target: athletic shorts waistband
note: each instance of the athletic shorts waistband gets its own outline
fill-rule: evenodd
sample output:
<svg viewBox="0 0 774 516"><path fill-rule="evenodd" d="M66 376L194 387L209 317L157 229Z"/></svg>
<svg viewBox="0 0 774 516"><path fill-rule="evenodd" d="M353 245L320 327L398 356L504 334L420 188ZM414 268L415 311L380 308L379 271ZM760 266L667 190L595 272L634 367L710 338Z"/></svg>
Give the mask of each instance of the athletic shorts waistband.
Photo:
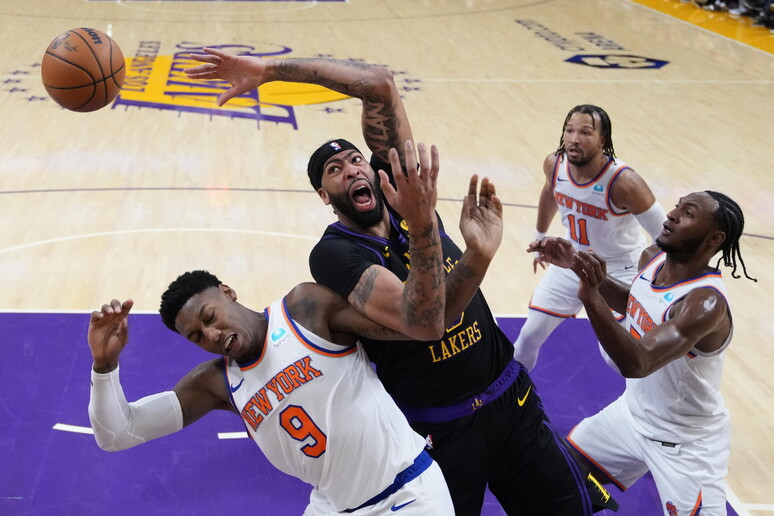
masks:
<svg viewBox="0 0 774 516"><path fill-rule="evenodd" d="M429 468L433 461L430 455L424 449L416 458L414 463L396 475L394 482L383 491L354 509L347 509L342 512L351 513L366 507L374 505L380 502L396 492L406 484L420 475Z"/></svg>
<svg viewBox="0 0 774 516"><path fill-rule="evenodd" d="M513 359L511 361L492 384L479 394L455 404L441 407L416 408L397 403L409 422L427 422L434 423L448 421L470 415L493 401L503 394L516 380L523 368L522 364Z"/></svg>

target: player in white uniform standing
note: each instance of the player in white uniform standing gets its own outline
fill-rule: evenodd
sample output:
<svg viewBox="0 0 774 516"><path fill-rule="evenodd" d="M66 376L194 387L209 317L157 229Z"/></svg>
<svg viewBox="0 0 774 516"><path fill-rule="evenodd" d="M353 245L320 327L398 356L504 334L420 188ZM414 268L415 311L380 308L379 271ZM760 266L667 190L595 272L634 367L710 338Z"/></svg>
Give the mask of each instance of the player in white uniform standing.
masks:
<svg viewBox="0 0 774 516"><path fill-rule="evenodd" d="M589 461L598 479L606 479L624 490L650 470L661 498L661 509L665 515L726 515L725 482L730 446L730 421L720 390L723 360L733 332L733 323L720 270L708 263L718 251L725 266L733 266L732 276L736 278L737 257L749 279L738 247L744 224L743 213L736 203L721 193L706 191L687 195L669 212L655 246L644 250L639 262L641 268L632 284L617 281L605 272L605 261L593 251L575 251L565 239L548 239L536 248L546 261L570 268L580 279L579 295L601 344L627 380L624 394L597 414L582 421L568 436L569 443ZM625 328L617 323L610 309L626 313Z"/></svg>
<svg viewBox="0 0 774 516"><path fill-rule="evenodd" d="M648 244L643 228L654 240L667 216L643 179L629 167L615 157L610 118L603 109L592 105L582 105L572 108L565 120L559 148L544 159L545 183L539 199L535 239L542 240L558 210L567 235L577 250L593 250L607 261L609 274L617 279L630 282L637 270L636 264L641 252ZM571 271L549 266L530 300L527 320L514 344L514 357L530 370L535 367L540 347L561 322L577 314L583 306L577 297L578 279ZM539 263L544 269L546 265L536 253L533 263L533 272Z"/></svg>
<svg viewBox="0 0 774 516"><path fill-rule="evenodd" d="M115 300L92 313L87 338L94 359L89 413L96 441L106 451L122 450L177 431L217 408L239 414L252 437L275 467L314 486L305 515L316 516L349 513L364 516L393 514L447 516L455 512L441 469L424 450L426 440L414 432L378 379L356 338L400 339L405 337L368 319L337 294L320 284L301 283L263 312L256 312L237 302L236 292L206 271L192 271L178 277L163 295L160 311L164 324L205 350L222 356L200 364L179 381L172 391L156 394L128 404L119 381L118 358L128 339L128 315L134 302ZM410 252L424 264L412 279L412 295L405 301L423 312L428 338L437 339L444 333L445 292L444 271L435 207L438 166L437 153L433 147L431 164L420 146L420 174L414 165L396 179L400 194L384 180L384 196L401 206L410 218ZM393 164L399 166L397 151L390 152ZM407 152L411 164L417 164L413 151Z"/></svg>

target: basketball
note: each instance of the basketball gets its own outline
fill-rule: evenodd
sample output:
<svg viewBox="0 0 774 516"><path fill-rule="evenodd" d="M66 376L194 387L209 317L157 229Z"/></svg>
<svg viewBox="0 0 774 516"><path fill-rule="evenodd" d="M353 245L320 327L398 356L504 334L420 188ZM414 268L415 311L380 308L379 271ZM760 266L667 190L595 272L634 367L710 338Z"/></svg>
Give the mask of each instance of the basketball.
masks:
<svg viewBox="0 0 774 516"><path fill-rule="evenodd" d="M88 28L74 28L63 33L56 37L47 48L43 57L41 68L42 81L49 95L60 105L69 110L79 112L89 112L97 110L111 103L117 96L123 84L126 68L123 53L114 40L99 30Z"/></svg>

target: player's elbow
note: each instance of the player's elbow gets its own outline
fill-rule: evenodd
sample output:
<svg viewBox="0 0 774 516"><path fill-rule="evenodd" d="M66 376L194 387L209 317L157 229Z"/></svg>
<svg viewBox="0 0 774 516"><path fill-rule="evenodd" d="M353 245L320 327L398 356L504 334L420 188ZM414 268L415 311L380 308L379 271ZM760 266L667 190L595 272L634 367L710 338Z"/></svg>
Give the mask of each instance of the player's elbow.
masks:
<svg viewBox="0 0 774 516"><path fill-rule="evenodd" d="M432 324L422 323L418 324L415 322L406 324L401 332L401 333L413 340L420 341L437 341L442 339L445 333L445 329L443 324Z"/></svg>
<svg viewBox="0 0 774 516"><path fill-rule="evenodd" d="M389 99L394 97L397 92L397 86L396 86L393 73L387 68L383 66L375 66L371 68L371 76L368 82L373 94L384 99Z"/></svg>
<svg viewBox="0 0 774 516"><path fill-rule="evenodd" d="M439 324L432 328L428 328L422 340L429 341L434 341L441 340L445 333L445 328L443 324Z"/></svg>
<svg viewBox="0 0 774 516"><path fill-rule="evenodd" d="M617 364L621 374L626 378L636 379L637 378L643 378L651 374L655 370L649 362L642 360L634 360L624 364Z"/></svg>
<svg viewBox="0 0 774 516"><path fill-rule="evenodd" d="M103 429L100 430L94 429L94 434L95 440L100 449L107 452L114 452L126 449L131 446L121 446L122 440L117 438L112 432L108 432Z"/></svg>

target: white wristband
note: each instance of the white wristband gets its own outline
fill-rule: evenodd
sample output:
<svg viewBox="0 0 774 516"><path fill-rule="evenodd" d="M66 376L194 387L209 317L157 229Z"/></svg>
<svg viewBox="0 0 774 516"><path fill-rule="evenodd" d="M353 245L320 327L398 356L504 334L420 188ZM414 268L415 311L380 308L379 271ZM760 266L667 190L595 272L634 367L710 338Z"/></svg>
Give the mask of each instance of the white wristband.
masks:
<svg viewBox="0 0 774 516"><path fill-rule="evenodd" d="M542 240L546 235L546 233L545 232L541 232L536 230L535 235L535 239L538 240Z"/></svg>

